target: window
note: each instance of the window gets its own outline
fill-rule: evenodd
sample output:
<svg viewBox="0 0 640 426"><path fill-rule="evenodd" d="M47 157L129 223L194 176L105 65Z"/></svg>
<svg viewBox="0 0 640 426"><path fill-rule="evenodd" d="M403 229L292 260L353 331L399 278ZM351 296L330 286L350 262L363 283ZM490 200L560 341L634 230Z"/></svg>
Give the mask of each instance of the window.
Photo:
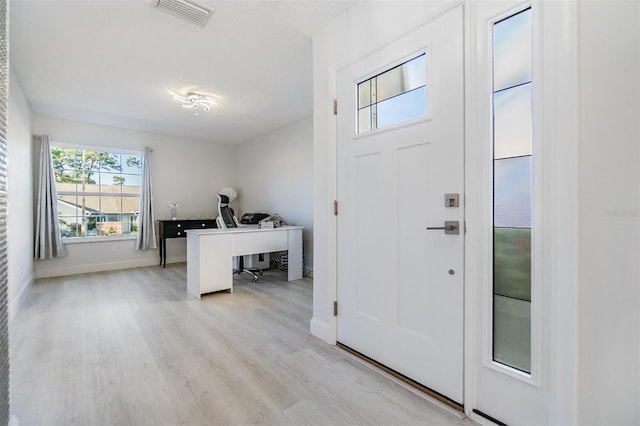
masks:
<svg viewBox="0 0 640 426"><path fill-rule="evenodd" d="M362 133L421 117L426 115L426 55L422 54L414 58L358 84L357 89L358 102L357 133Z"/></svg>
<svg viewBox="0 0 640 426"><path fill-rule="evenodd" d="M531 253L533 160L532 137L532 104L531 89L532 85L531 56L531 10L527 9L498 22L493 26L493 241L493 360L525 372L531 373Z"/></svg>
<svg viewBox="0 0 640 426"><path fill-rule="evenodd" d="M76 146L68 146L52 142L51 150L58 200L57 205L62 238L110 237L137 234L142 174L142 151L105 150Z"/></svg>

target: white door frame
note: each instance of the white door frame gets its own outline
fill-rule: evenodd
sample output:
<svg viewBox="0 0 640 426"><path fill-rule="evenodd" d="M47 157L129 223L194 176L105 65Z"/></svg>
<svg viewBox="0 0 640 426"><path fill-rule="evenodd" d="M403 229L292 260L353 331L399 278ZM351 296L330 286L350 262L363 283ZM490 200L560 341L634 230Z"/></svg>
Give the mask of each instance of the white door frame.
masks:
<svg viewBox="0 0 640 426"><path fill-rule="evenodd" d="M544 165L544 179L541 186L543 209L542 225L547 231L540 271L549 286L546 296L548 301L547 317L541 331L546 334L547 345L544 381L549 390L549 423L575 424L578 418L576 404L577 318L576 314L577 286L577 229L575 221L577 214L577 163L578 131L577 82L577 4L573 2L548 2L533 0L539 10L537 26L541 29L534 37L534 49L542 49L543 55L535 66L539 78L541 102L537 106L540 119L537 130L546 143L538 158ZM327 199L327 205L316 210L317 230L327 232L324 250L328 253L324 263L316 265L316 278L327 283L326 288L314 293L314 317L311 322L311 332L330 343L336 344L336 321L333 315L333 303L336 298L336 221L330 205L336 194L336 130L330 102L335 96L337 71L368 55L370 52L334 62L329 58L314 94L323 94L322 108L314 111L314 143L323 145L314 147L314 156L325 158L314 160L314 166L328 166L317 169L318 173L327 173L326 185L314 188L322 193L314 199ZM482 295L478 290L478 277L482 277L482 239L476 230L481 229L483 194L479 186L487 171L470 161L465 164L466 216L468 231L466 241L465 270L465 413L482 424L485 420L472 412L476 398L476 366L478 357L482 356L482 342L477 332L478 304L482 302ZM478 49L478 35L477 8L483 3L476 0L465 0L465 7L465 134L465 158L472 159L481 154L482 117L478 111L478 88L482 63ZM443 3L438 6L430 5L434 17L453 5ZM512 7L515 3L505 3L505 7ZM321 273L318 268L327 269Z"/></svg>

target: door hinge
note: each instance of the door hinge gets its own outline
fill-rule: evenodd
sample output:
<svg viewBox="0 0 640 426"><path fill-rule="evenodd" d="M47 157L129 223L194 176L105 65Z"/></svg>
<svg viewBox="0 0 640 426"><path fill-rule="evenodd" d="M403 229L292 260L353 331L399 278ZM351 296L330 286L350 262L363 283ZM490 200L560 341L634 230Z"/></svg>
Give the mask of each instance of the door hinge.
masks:
<svg viewBox="0 0 640 426"><path fill-rule="evenodd" d="M338 302L336 301L334 301L333 306L333 315L336 316L338 315Z"/></svg>
<svg viewBox="0 0 640 426"><path fill-rule="evenodd" d="M337 115L338 107L337 99L333 99L333 114L336 115Z"/></svg>
<svg viewBox="0 0 640 426"><path fill-rule="evenodd" d="M338 214L338 201L336 200L334 200L333 205L333 212L336 217Z"/></svg>

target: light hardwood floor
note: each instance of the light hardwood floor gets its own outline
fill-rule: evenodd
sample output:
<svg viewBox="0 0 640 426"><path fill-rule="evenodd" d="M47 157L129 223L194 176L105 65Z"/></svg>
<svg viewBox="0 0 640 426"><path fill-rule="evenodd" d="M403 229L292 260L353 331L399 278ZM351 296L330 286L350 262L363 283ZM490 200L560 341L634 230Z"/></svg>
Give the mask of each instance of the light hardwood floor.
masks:
<svg viewBox="0 0 640 426"><path fill-rule="evenodd" d="M462 420L365 366L338 348L327 344L309 334L309 321L312 314L312 280L306 279L288 283L283 272L267 272L255 285L247 275L235 277L234 294L218 293L205 296L200 301L188 296L186 290L186 265L180 264L164 268L153 267L39 280L30 291L26 305L11 324L11 391L12 413L20 425L198 425L285 424L352 425L441 424L470 425L469 420Z"/></svg>

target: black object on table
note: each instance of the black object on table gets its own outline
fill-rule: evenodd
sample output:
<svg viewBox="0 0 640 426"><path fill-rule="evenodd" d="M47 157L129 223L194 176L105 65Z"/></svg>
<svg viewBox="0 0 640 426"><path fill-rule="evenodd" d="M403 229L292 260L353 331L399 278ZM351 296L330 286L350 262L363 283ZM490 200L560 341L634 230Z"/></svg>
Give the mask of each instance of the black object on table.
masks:
<svg viewBox="0 0 640 426"><path fill-rule="evenodd" d="M160 265L166 266L166 239L173 238L186 238L186 230L193 229L217 228L216 221L215 219L192 219L184 220L178 219L176 220L157 220L159 225L160 261Z"/></svg>

